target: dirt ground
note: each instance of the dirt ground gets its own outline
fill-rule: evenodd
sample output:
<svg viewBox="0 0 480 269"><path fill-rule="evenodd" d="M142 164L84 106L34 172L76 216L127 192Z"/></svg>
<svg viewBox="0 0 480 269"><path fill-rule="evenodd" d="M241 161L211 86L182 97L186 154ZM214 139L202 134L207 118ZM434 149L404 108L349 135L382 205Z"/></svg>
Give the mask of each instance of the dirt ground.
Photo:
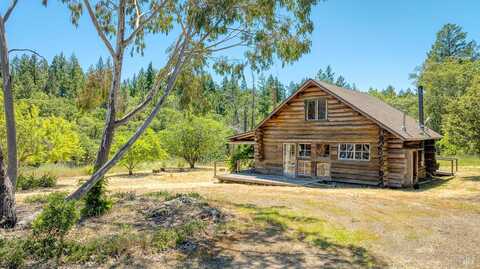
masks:
<svg viewBox="0 0 480 269"><path fill-rule="evenodd" d="M229 232L211 242L206 242L200 255L166 255L160 259L138 261L137 267L252 268L386 268L480 268L480 167L461 167L457 176L440 180L416 190L399 190L351 187L331 188L278 187L217 183L210 169L204 168L186 172L151 174L143 172L133 176L121 175L110 176L108 186L110 192L134 192L138 195L164 190L172 192L197 192L217 207L235 216L236 224L242 227L238 232ZM32 209L22 201L28 196L49 191L70 191L77 187L79 178L61 178L57 188L43 191L21 192L17 194L20 219ZM128 215L128 207L117 210L106 217L104 223L119 222L123 217L121 211ZM94 227L97 234L104 230Z"/></svg>

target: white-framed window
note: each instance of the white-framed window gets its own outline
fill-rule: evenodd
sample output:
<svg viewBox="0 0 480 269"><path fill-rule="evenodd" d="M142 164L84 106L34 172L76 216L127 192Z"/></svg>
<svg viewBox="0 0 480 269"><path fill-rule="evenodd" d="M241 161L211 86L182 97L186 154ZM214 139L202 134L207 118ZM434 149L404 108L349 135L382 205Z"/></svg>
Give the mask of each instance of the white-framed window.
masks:
<svg viewBox="0 0 480 269"><path fill-rule="evenodd" d="M311 155L311 144L299 144L298 149L298 156L301 158L309 158Z"/></svg>
<svg viewBox="0 0 480 269"><path fill-rule="evenodd" d="M320 120L326 120L327 118L327 99L325 98L321 98L317 99L311 99L305 100L305 120L309 121Z"/></svg>
<svg viewBox="0 0 480 269"><path fill-rule="evenodd" d="M357 160L366 161L370 160L370 145L368 144L358 144L348 143L338 144L338 159L341 160Z"/></svg>

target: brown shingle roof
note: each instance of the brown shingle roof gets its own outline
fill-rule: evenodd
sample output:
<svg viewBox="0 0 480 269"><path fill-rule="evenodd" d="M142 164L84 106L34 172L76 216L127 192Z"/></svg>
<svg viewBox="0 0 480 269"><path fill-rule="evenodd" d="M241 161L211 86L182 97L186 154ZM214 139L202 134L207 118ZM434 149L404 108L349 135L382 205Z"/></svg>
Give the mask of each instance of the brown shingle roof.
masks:
<svg viewBox="0 0 480 269"><path fill-rule="evenodd" d="M389 131L403 140L408 141L435 139L439 139L443 136L426 127L424 133L419 129L417 120L407 115L405 118L405 131L402 130L403 120L403 112L395 108L375 97L363 92L347 89L321 81L314 80L310 79L301 85L298 90L276 107L270 115L257 125L256 129L260 127L283 107L287 103L303 90L311 86L315 86L319 87L338 99L350 107L376 123L380 126ZM244 134L239 134L229 138L229 140L241 138Z"/></svg>
<svg viewBox="0 0 480 269"><path fill-rule="evenodd" d="M321 81L312 81L325 90L365 116L404 140L415 140L440 139L442 136L436 132L426 127L425 127L423 132L419 127L418 121L407 115L405 117L405 130L402 130L404 112L399 110L375 97L363 92L343 88Z"/></svg>

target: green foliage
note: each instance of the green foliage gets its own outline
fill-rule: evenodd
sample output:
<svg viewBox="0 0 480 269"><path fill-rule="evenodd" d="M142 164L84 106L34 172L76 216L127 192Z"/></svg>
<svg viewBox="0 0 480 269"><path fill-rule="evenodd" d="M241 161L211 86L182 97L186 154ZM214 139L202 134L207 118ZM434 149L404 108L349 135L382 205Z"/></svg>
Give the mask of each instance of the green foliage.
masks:
<svg viewBox="0 0 480 269"><path fill-rule="evenodd" d="M52 196L57 195L61 195L65 197L65 196L69 194L66 192L52 192L54 193L44 194L35 194L27 196L24 200L25 203L34 204L46 204Z"/></svg>
<svg viewBox="0 0 480 269"><path fill-rule="evenodd" d="M193 168L196 162L215 158L223 154L224 142L227 133L227 129L219 122L210 118L193 116L187 116L177 123L170 126L168 128L161 132L160 137L162 143L167 150L171 155L180 157L190 164L190 167Z"/></svg>
<svg viewBox="0 0 480 269"><path fill-rule="evenodd" d="M444 116L450 113L449 109L453 103L467 91L467 89L474 85L474 78L480 74L480 61L460 61L453 59L447 59L442 62L427 62L424 67L420 76L418 84L425 86L425 108L426 116L430 118L428 126L437 131L442 131L442 125L444 121Z"/></svg>
<svg viewBox="0 0 480 269"><path fill-rule="evenodd" d="M478 55L477 49L477 45L475 41L467 41L467 33L463 31L462 27L458 25L448 23L443 26L436 36L436 40L428 54L428 60L438 62L448 59L470 60L476 58Z"/></svg>
<svg viewBox="0 0 480 269"><path fill-rule="evenodd" d="M147 129L140 139L136 141L134 145L130 148L120 161L119 164L123 166L128 169L130 175L132 175L134 170L137 166L143 162L150 161L163 160L167 158L167 154L160 144L159 139L152 129ZM131 136L131 133L120 132L122 133L118 133L115 139L114 150L116 151L126 143Z"/></svg>
<svg viewBox="0 0 480 269"><path fill-rule="evenodd" d="M62 118L54 116L45 118L40 116L38 107L26 101L16 102L17 149L19 161L21 165L34 165L47 162L51 163L65 161L71 161L82 155L83 151L80 145L79 137L74 125ZM5 128L0 128L0 140L5 144L6 136ZM0 117L0 125L4 127L4 117ZM0 114L3 113L3 105L0 109Z"/></svg>
<svg viewBox="0 0 480 269"><path fill-rule="evenodd" d="M228 158L226 162L227 168L231 173L235 171L237 161L250 159L253 157L254 151L253 147L250 145L239 145L235 150Z"/></svg>
<svg viewBox="0 0 480 269"><path fill-rule="evenodd" d="M64 196L60 193L56 193L49 196L47 204L38 217L33 221L32 225L33 241L34 245L30 247L34 250L35 255L45 259L56 258L57 265L63 253L65 244L65 237L73 226L76 224L79 216L74 201L65 201Z"/></svg>
<svg viewBox="0 0 480 269"><path fill-rule="evenodd" d="M42 175L38 177L32 174L33 175L19 175L17 179L17 184L16 186L17 190L27 190L39 188L48 188L55 187L57 183L57 177L53 175L47 174Z"/></svg>
<svg viewBox="0 0 480 269"><path fill-rule="evenodd" d="M172 248L176 246L180 245L198 233L204 230L206 225L205 222L198 220L193 220L177 228L159 228L154 234L152 240L152 246L156 249L160 251L164 251Z"/></svg>
<svg viewBox="0 0 480 269"><path fill-rule="evenodd" d="M27 253L25 252L25 248L26 240L19 238L8 239L10 240L0 238L0 268L20 268L24 267L26 258L27 258Z"/></svg>
<svg viewBox="0 0 480 269"><path fill-rule="evenodd" d="M371 95L376 97L398 109L404 112L410 116L416 119L418 118L418 98L417 94L409 89L405 91L401 91L397 93L393 86L388 86L385 90L371 89L367 92Z"/></svg>
<svg viewBox="0 0 480 269"><path fill-rule="evenodd" d="M85 205L83 209L82 207L81 214L84 217L91 217L98 216L102 215L111 209L113 203L106 193L106 183L107 185L106 179L102 179L94 185L90 191L89 191L85 197Z"/></svg>
<svg viewBox="0 0 480 269"><path fill-rule="evenodd" d="M446 117L444 125L444 129L445 135L441 142L442 148L446 154L480 154L480 112L479 108L480 100L480 74L475 77L471 87L469 87L464 95L452 102L448 108L450 112Z"/></svg>

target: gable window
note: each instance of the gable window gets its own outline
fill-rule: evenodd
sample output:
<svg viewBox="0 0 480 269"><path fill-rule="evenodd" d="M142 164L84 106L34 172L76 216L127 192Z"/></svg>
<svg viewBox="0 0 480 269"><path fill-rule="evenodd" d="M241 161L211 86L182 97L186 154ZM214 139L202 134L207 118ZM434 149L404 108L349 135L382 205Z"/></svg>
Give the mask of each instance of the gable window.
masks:
<svg viewBox="0 0 480 269"><path fill-rule="evenodd" d="M311 155L311 144L299 144L298 150L299 148L298 155L299 157L304 158L309 158Z"/></svg>
<svg viewBox="0 0 480 269"><path fill-rule="evenodd" d="M318 99L313 99L305 100L305 120L310 121L319 120L323 120L327 119L327 107L326 98L322 98Z"/></svg>
<svg viewBox="0 0 480 269"><path fill-rule="evenodd" d="M368 144L358 144L348 143L346 144L339 144L338 149L338 159L341 160L359 160L366 161L370 160L370 145Z"/></svg>

